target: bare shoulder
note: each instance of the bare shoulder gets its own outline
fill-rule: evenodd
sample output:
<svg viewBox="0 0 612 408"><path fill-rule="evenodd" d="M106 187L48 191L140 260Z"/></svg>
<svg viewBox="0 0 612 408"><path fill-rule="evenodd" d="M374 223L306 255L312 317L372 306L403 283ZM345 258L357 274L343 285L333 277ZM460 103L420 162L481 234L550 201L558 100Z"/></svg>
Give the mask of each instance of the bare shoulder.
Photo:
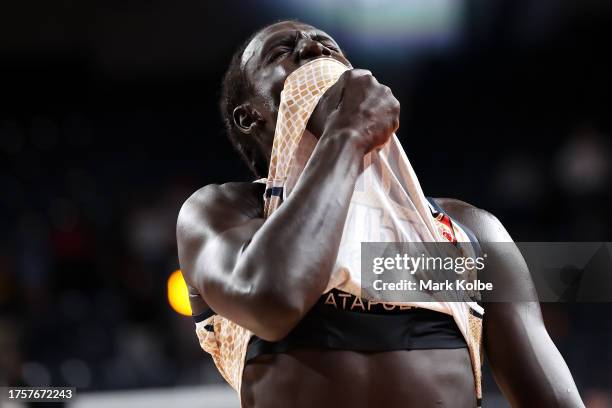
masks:
<svg viewBox="0 0 612 408"><path fill-rule="evenodd" d="M177 237L179 241L195 234L201 235L210 230L220 230L244 220L261 217L263 210L263 195L265 186L260 183L238 182L230 182L222 184L212 184L202 187L191 195L182 206L177 219Z"/></svg>
<svg viewBox="0 0 612 408"><path fill-rule="evenodd" d="M498 218L488 211L477 207L460 200L451 198L435 198L436 203L451 217L472 231L480 242L506 242L512 239Z"/></svg>
<svg viewBox="0 0 612 408"><path fill-rule="evenodd" d="M232 207L249 208L260 206L262 203L264 185L260 183L240 182L229 182L222 184L213 184L207 185L199 189L188 198L183 205L182 209L193 207L211 209L220 208L224 208L228 205Z"/></svg>
<svg viewBox="0 0 612 408"><path fill-rule="evenodd" d="M481 293L483 302L487 302L493 299L537 299L529 271L520 251L498 218L489 212L459 200L446 198L434 199L448 214L452 218L472 231L476 237L483 252L487 255L486 268L479 272L479 278L492 283L494 288L492 291L485 291ZM491 317L495 316L499 317L511 313L515 309L488 306L489 326L498 324L506 319L498 318L497 322L491 323ZM499 243L508 243L503 245Z"/></svg>

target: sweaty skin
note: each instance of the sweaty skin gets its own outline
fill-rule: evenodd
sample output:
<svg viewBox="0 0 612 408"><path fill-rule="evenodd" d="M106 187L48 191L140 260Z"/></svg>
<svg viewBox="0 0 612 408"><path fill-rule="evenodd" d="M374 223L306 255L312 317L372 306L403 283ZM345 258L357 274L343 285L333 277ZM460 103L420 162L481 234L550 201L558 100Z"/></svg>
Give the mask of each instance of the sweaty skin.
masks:
<svg viewBox="0 0 612 408"><path fill-rule="evenodd" d="M291 195L265 224L263 217L263 185L251 183L230 183L206 186L192 195L184 204L178 217L177 232L180 264L189 287L193 312L197 314L210 306L217 313L247 328L263 339L274 341L281 339L296 325L320 297L327 284L337 252L348 207L363 155L385 143L399 125L399 104L388 88L380 84L368 71L350 70L323 96L309 124L309 129L320 138L313 155ZM416 407L475 407L474 381L467 349L394 351L372 353L302 349L280 354L259 356L245 366L240 397L244 407ZM534 302L485 304L484 335L485 350L497 382L513 407L583 407L569 370L545 329L535 295ZM348 62L333 39L319 29L297 22L282 22L268 27L256 35L244 52L241 66L247 79L256 85L256 95L234 110L235 125L257 145L263 158L270 156L280 92L286 76L308 61L325 56ZM455 219L472 230L481 243L496 274L507 286L505 293L535 293L528 271L519 250L500 253L498 247L486 243L512 241L499 221L487 212L454 199L437 199L438 203Z"/></svg>

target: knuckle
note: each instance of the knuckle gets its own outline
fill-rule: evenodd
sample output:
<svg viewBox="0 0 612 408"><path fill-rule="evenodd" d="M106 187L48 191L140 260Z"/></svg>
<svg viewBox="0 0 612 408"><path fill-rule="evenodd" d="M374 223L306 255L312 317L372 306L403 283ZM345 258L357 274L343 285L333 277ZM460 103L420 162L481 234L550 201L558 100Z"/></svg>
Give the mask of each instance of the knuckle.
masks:
<svg viewBox="0 0 612 408"><path fill-rule="evenodd" d="M341 74L341 78L351 79L355 77L355 70L348 70L346 71L345 71Z"/></svg>
<svg viewBox="0 0 612 408"><path fill-rule="evenodd" d="M395 98L393 98L392 104L391 109L392 107L392 112L397 113L399 113L401 109L401 105L399 101Z"/></svg>
<svg viewBox="0 0 612 408"><path fill-rule="evenodd" d="M365 74L363 75L356 76L354 79L355 81L356 82L360 84L367 84L369 81L369 75Z"/></svg>
<svg viewBox="0 0 612 408"><path fill-rule="evenodd" d="M338 84L345 84L345 85L350 83L354 80L355 76L355 73L351 70L347 70L341 74L338 80L335 85Z"/></svg>
<svg viewBox="0 0 612 408"><path fill-rule="evenodd" d="M397 100L394 95L392 91L388 86L382 85L381 88L382 94L387 101L389 101L389 104L393 105Z"/></svg>
<svg viewBox="0 0 612 408"><path fill-rule="evenodd" d="M350 70L356 74L354 75L361 76L368 75L372 75L371 71L363 69L352 69L354 70Z"/></svg>
<svg viewBox="0 0 612 408"><path fill-rule="evenodd" d="M374 77L370 71L360 70L360 72L358 76L355 78L359 81L366 83L372 82L374 79L375 81Z"/></svg>
<svg viewBox="0 0 612 408"><path fill-rule="evenodd" d="M353 80L357 80L362 77L366 75L367 75L368 71L363 70L359 69L351 69L353 70L344 71L346 72L342 75L346 75L348 79Z"/></svg>

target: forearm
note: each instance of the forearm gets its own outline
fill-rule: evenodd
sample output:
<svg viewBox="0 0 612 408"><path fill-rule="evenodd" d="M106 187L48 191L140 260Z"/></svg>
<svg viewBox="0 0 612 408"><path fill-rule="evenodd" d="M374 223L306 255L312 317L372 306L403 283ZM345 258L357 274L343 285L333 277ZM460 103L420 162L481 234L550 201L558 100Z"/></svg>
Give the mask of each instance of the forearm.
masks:
<svg viewBox="0 0 612 408"><path fill-rule="evenodd" d="M326 115L320 118L323 132L307 165L290 195L280 207L265 221L257 216L247 218L230 210L225 212L210 200L212 208L202 216L207 229L196 235L202 241L193 245L192 257L195 285L208 303L221 314L267 339L280 338L290 330L320 297L329 282L337 255L355 183L361 170L364 154L385 144L399 125L400 105L388 87L380 84L368 71L347 70L317 103ZM231 218L226 221L218 219L225 213Z"/></svg>
<svg viewBox="0 0 612 408"><path fill-rule="evenodd" d="M260 228L242 254L234 269L234 277L241 281L249 282L251 296L258 296L261 302L270 302L293 311L288 319L297 321L318 299L328 283L337 254L350 201L360 169L364 152L345 133L333 133L322 136L291 195Z"/></svg>

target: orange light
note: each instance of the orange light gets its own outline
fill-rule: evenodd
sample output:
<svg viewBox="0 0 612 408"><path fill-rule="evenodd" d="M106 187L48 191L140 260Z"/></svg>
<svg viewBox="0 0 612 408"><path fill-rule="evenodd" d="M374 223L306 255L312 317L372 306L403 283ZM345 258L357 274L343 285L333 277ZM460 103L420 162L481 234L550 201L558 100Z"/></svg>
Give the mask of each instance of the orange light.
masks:
<svg viewBox="0 0 612 408"><path fill-rule="evenodd" d="M169 276L167 284L167 293L168 301L173 310L182 315L191 316L192 312L189 300L188 289L180 269L175 271Z"/></svg>

